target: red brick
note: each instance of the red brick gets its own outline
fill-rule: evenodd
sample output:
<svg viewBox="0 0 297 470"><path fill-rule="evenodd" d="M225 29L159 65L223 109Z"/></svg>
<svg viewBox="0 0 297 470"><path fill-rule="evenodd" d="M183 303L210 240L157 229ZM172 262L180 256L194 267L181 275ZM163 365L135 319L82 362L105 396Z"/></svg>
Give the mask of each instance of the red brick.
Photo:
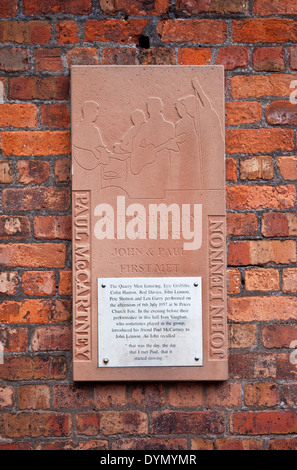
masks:
<svg viewBox="0 0 297 470"><path fill-rule="evenodd" d="M262 329L261 338L264 347L268 349L272 349L276 348L280 349L285 348L289 348L292 341L295 341L297 337L297 326L293 324L289 325L272 325L274 324L266 326Z"/></svg>
<svg viewBox="0 0 297 470"><path fill-rule="evenodd" d="M165 392L163 384L148 384L146 385L142 385L140 386L134 385L131 395L128 400L133 406L144 407L154 407L163 406L165 402Z"/></svg>
<svg viewBox="0 0 297 470"><path fill-rule="evenodd" d="M18 406L19 410L33 409L34 410L42 409L44 410L50 408L50 386L42 384L38 384L36 385L28 385L20 386L18 390Z"/></svg>
<svg viewBox="0 0 297 470"><path fill-rule="evenodd" d="M6 17L15 16L17 12L18 9L17 0L2 0L0 6L0 16L2 17Z"/></svg>
<svg viewBox="0 0 297 470"><path fill-rule="evenodd" d="M67 367L66 358L62 356L54 356L44 355L40 356L36 355L32 356L23 356L6 356L4 362L1 366L0 375L1 380L17 381L30 380L64 380L66 377Z"/></svg>
<svg viewBox="0 0 297 470"><path fill-rule="evenodd" d="M178 64L183 65L206 65L211 63L211 56L212 58L211 49L209 48L194 48L189 47L185 48L182 48L178 50Z"/></svg>
<svg viewBox="0 0 297 470"><path fill-rule="evenodd" d="M28 218L23 216L15 217L17 216L8 216L4 215L0 217L0 239L13 239L28 238L30 235L30 222Z"/></svg>
<svg viewBox="0 0 297 470"><path fill-rule="evenodd" d="M23 72L29 70L29 60L28 51L24 49L9 48L11 49L0 49L0 70L7 72Z"/></svg>
<svg viewBox="0 0 297 470"><path fill-rule="evenodd" d="M220 49L217 56L216 64L224 66L225 70L233 70L236 68L243 68L248 66L249 59L248 54L248 49L244 47L238 46L229 46Z"/></svg>
<svg viewBox="0 0 297 470"><path fill-rule="evenodd" d="M245 270L245 287L247 291L262 291L279 290L280 284L279 276L279 272L275 269L271 268L266 269L258 268L249 269Z"/></svg>
<svg viewBox="0 0 297 470"><path fill-rule="evenodd" d="M171 386L169 390L168 401L171 406L179 408L184 407L192 406L193 407L199 407L203 405L203 387L199 384L182 383L180 384L176 384Z"/></svg>
<svg viewBox="0 0 297 470"><path fill-rule="evenodd" d="M35 329L32 337L31 344L33 351L67 351L71 350L72 342L71 328L68 326L40 326Z"/></svg>
<svg viewBox="0 0 297 470"><path fill-rule="evenodd" d="M252 61L254 70L259 71L266 71L279 72L285 70L284 53L284 49L280 46L278 47L265 47L255 48L253 52L253 59Z"/></svg>
<svg viewBox="0 0 297 470"><path fill-rule="evenodd" d="M8 386L0 386L0 409L9 408L13 406L14 406L14 390L12 387Z"/></svg>
<svg viewBox="0 0 297 470"><path fill-rule="evenodd" d="M78 43L79 40L78 35L78 24L73 20L64 20L62 21L58 21L56 25L56 33L57 43L61 45L66 44L74 44Z"/></svg>
<svg viewBox="0 0 297 470"><path fill-rule="evenodd" d="M251 123L259 122L261 117L262 111L261 103L256 101L250 102L242 102L239 101L235 102L226 102L226 125L250 124Z"/></svg>
<svg viewBox="0 0 297 470"><path fill-rule="evenodd" d="M273 295L269 296L239 297L230 297L228 303L229 319L236 322L261 321L289 321L295 319L297 303L296 297L290 296L282 296Z"/></svg>
<svg viewBox="0 0 297 470"><path fill-rule="evenodd" d="M297 14L297 6L295 0L255 0L254 2L253 13L264 16L269 15L288 15Z"/></svg>
<svg viewBox="0 0 297 470"><path fill-rule="evenodd" d="M148 418L147 413L135 410L130 411L104 411L101 413L100 428L100 432L104 435L113 435L125 433L127 435L131 435L148 434Z"/></svg>
<svg viewBox="0 0 297 470"><path fill-rule="evenodd" d="M61 2L60 0L23 0L23 13L28 15L33 16L40 14L56 13L60 13L78 15L82 15L91 13L92 7L91 0L77 0L65 1Z"/></svg>
<svg viewBox="0 0 297 470"><path fill-rule="evenodd" d="M297 157L295 156L283 156L277 158L277 163L282 177L287 180L293 180L297 179Z"/></svg>
<svg viewBox="0 0 297 470"><path fill-rule="evenodd" d="M89 411L87 412L82 412L77 414L76 417L76 430L78 435L84 435L88 436L97 435L99 434L100 423L101 419L101 415L99 412Z"/></svg>
<svg viewBox="0 0 297 470"><path fill-rule="evenodd" d="M55 162L54 170L55 180L58 182L64 182L69 183L71 178L71 163L70 158L66 157L59 159Z"/></svg>
<svg viewBox="0 0 297 470"><path fill-rule="evenodd" d="M276 359L277 357L277 372L276 377L278 380L287 381L292 381L296 380L296 365L294 361L296 361L296 353L292 348L292 352L283 354L277 354ZM290 355L293 354L293 356Z"/></svg>
<svg viewBox="0 0 297 470"><path fill-rule="evenodd" d="M35 238L42 239L54 239L71 240L71 220L70 216L35 216L34 219L34 234Z"/></svg>
<svg viewBox="0 0 297 470"><path fill-rule="evenodd" d="M235 268L231 268L233 269L228 269L227 274L227 290L229 294L233 294L240 293L241 287L241 275L239 270Z"/></svg>
<svg viewBox="0 0 297 470"><path fill-rule="evenodd" d="M54 385L54 409L65 408L85 408L90 406L89 387L85 385L73 385L64 384L60 385Z"/></svg>
<svg viewBox="0 0 297 470"><path fill-rule="evenodd" d="M12 442L9 439L6 443L4 439L0 444L0 450L32 450L31 443L30 443L26 441Z"/></svg>
<svg viewBox="0 0 297 470"><path fill-rule="evenodd" d="M58 48L54 48L50 49L38 49L34 50L34 56L35 70L39 72L48 71L55 71L55 72L63 70L63 65L61 55L61 50Z"/></svg>
<svg viewBox="0 0 297 470"><path fill-rule="evenodd" d="M108 14L117 14L118 12L122 12L128 15L160 15L164 13L169 9L170 5L169 0L156 0L148 3L141 0L99 0L99 4L101 9L103 13Z"/></svg>
<svg viewBox="0 0 297 470"><path fill-rule="evenodd" d="M197 451L204 450L214 450L214 443L209 439L191 439L191 450L199 450Z"/></svg>
<svg viewBox="0 0 297 470"><path fill-rule="evenodd" d="M297 70L297 47L293 46L288 48L289 60L289 64L291 69L293 70Z"/></svg>
<svg viewBox="0 0 297 470"><path fill-rule="evenodd" d="M132 65L136 64L136 48L128 48L104 47L102 53L102 65Z"/></svg>
<svg viewBox="0 0 297 470"><path fill-rule="evenodd" d="M9 132L1 132L2 146L3 154L7 156L11 155L30 156L70 154L70 136L68 131L23 131Z"/></svg>
<svg viewBox="0 0 297 470"><path fill-rule="evenodd" d="M24 184L40 184L46 181L49 177L49 162L45 161L31 160L19 160L17 163L17 182Z"/></svg>
<svg viewBox="0 0 297 470"><path fill-rule="evenodd" d="M275 354L270 354L255 352L257 353L246 353L238 352L229 354L229 375L230 379L251 379L258 379L262 381L267 378L276 378L277 370L277 362Z"/></svg>
<svg viewBox="0 0 297 470"><path fill-rule="evenodd" d="M275 186L261 185L231 185L227 187L226 197L227 195L227 207L232 210L255 209L262 209L266 208L273 209L287 209L294 206L296 198L295 189L293 185L281 186L273 187Z"/></svg>
<svg viewBox="0 0 297 470"><path fill-rule="evenodd" d="M194 19L190 20L184 19L179 19L175 20L170 20L160 21L157 26L157 32L163 42L168 43L172 42L175 43L186 42L190 43L215 44L220 44L225 41L227 33L227 26L226 22L222 20L202 19Z"/></svg>
<svg viewBox="0 0 297 470"><path fill-rule="evenodd" d="M277 451L282 451L286 450L288 451L293 450L297 450L297 443L295 438L281 438L279 439L271 439L269 442L268 446L268 450Z"/></svg>
<svg viewBox="0 0 297 470"><path fill-rule="evenodd" d="M95 385L94 390L94 405L95 409L99 409L102 410L115 407L120 407L125 406L127 402L126 393L126 384L117 384L100 384Z"/></svg>
<svg viewBox="0 0 297 470"><path fill-rule="evenodd" d="M288 101L278 101L271 103L267 106L266 111L266 120L268 124L273 125L297 125L297 112L296 105Z"/></svg>
<svg viewBox="0 0 297 470"><path fill-rule="evenodd" d="M139 451L148 450L161 450L159 451L168 450L172 450L176 451L181 450L187 450L187 443L186 439L180 438L154 438L150 437L148 438L128 438L118 439L112 442L112 450L126 450L124 451L135 450Z"/></svg>
<svg viewBox="0 0 297 470"><path fill-rule="evenodd" d="M0 262L3 266L18 267L52 267L63 268L65 264L66 248L64 244L60 243L50 244L52 243L40 243L24 244L20 243L18 244L11 243L0 246Z"/></svg>
<svg viewBox="0 0 297 470"><path fill-rule="evenodd" d="M291 240L282 241L274 240L252 240L250 241L238 241L230 242L228 248L228 259L229 265L233 266L256 265L263 265L268 263L287 264L296 262L296 248L295 241Z"/></svg>
<svg viewBox="0 0 297 470"><path fill-rule="evenodd" d="M4 353L14 353L23 352L27 351L28 347L28 331L26 327L22 327L18 326L15 328L9 326L5 327L0 327L0 338L4 348Z"/></svg>
<svg viewBox="0 0 297 470"><path fill-rule="evenodd" d="M283 270L283 291L288 292L296 292L297 290L297 268L287 268Z"/></svg>
<svg viewBox="0 0 297 470"><path fill-rule="evenodd" d="M27 104L14 103L12 104L4 103L0 105L0 127L22 127L20 128L28 127L37 127L37 108L35 104L25 103Z"/></svg>
<svg viewBox="0 0 297 470"><path fill-rule="evenodd" d="M59 274L60 278L59 280L59 284L58 291L59 295L71 295L72 293L72 271L60 271Z"/></svg>
<svg viewBox="0 0 297 470"><path fill-rule="evenodd" d="M244 214L238 213L227 213L227 232L229 236L248 236L257 235L257 217L255 214L245 213Z"/></svg>
<svg viewBox="0 0 297 470"><path fill-rule="evenodd" d="M268 156L261 156L257 157L248 157L240 159L240 180L253 180L262 179L266 180L273 179L274 174L273 163L273 158Z"/></svg>
<svg viewBox="0 0 297 470"><path fill-rule="evenodd" d="M1 161L0 164L0 183L3 184L3 183L6 184L11 183L13 180L13 172L11 166L11 162L7 161Z"/></svg>
<svg viewBox="0 0 297 470"><path fill-rule="evenodd" d="M32 296L36 295L37 296L46 296L53 295L55 291L55 275L54 271L28 271L23 274L22 279L22 287L24 294Z"/></svg>
<svg viewBox="0 0 297 470"><path fill-rule="evenodd" d="M290 93L290 85L292 80L296 79L296 74L270 74L268 75L239 75L231 77L230 80L231 94L234 99L256 98L265 97L265 96L269 97L273 96L278 97L285 97L287 98Z"/></svg>
<svg viewBox="0 0 297 470"><path fill-rule="evenodd" d="M284 151L291 151L294 149L293 130L289 129L288 130L280 129L230 129L226 131L226 152L231 154L238 153L247 153L251 154L262 153L271 153L279 150Z"/></svg>
<svg viewBox="0 0 297 470"><path fill-rule="evenodd" d="M96 48L87 47L77 47L67 51L66 56L69 69L72 65L97 65L98 63L97 50Z"/></svg>
<svg viewBox="0 0 297 470"><path fill-rule="evenodd" d="M18 288L18 275L17 271L4 271L0 272L0 292L1 294L10 295L14 295L16 292Z"/></svg>
<svg viewBox="0 0 297 470"><path fill-rule="evenodd" d="M39 77L30 75L32 76L28 76L14 77L10 78L8 93L9 99L18 100L65 100L69 99L69 76L57 76Z"/></svg>
<svg viewBox="0 0 297 470"><path fill-rule="evenodd" d="M70 115L69 110L66 104L62 103L58 103L54 104L45 104L40 106L40 114L41 122L43 126L55 128L64 127L68 127L70 123Z"/></svg>
<svg viewBox="0 0 297 470"><path fill-rule="evenodd" d="M72 419L70 414L59 413L55 413L47 411L39 412L29 413L25 412L13 413L2 413L0 416L0 432L3 437L11 438L30 437L60 437L69 436L71 433Z"/></svg>
<svg viewBox="0 0 297 470"><path fill-rule="evenodd" d="M247 434L251 435L262 434L281 434L296 433L297 427L297 414L292 410L277 410L273 411L261 411L245 412L233 413L230 418L230 422L231 432L237 434Z"/></svg>
<svg viewBox="0 0 297 470"><path fill-rule="evenodd" d="M209 385L206 389L206 405L212 409L215 408L219 408L240 407L241 403L241 385L242 384L238 383L227 382L222 384L213 384Z"/></svg>
<svg viewBox="0 0 297 470"><path fill-rule="evenodd" d="M103 440L83 440L76 442L71 441L62 439L64 440L39 442L35 445L34 450L42 450L49 451L66 450L108 450L108 442Z"/></svg>
<svg viewBox="0 0 297 470"><path fill-rule="evenodd" d="M236 181L237 179L237 162L235 159L231 158L227 158L225 162L226 164L226 180L229 181Z"/></svg>
<svg viewBox="0 0 297 470"><path fill-rule="evenodd" d="M278 405L279 397L277 386L275 382L258 382L256 383L249 383L245 385L244 392L244 399L245 405L249 406L262 407L272 407Z"/></svg>
<svg viewBox="0 0 297 470"><path fill-rule="evenodd" d="M227 438L223 439L215 439L215 450L238 451L244 451L249 450L253 451L257 450L263 450L264 444L261 439L252 439L254 438L244 439Z"/></svg>
<svg viewBox="0 0 297 470"><path fill-rule="evenodd" d="M152 413L152 434L170 434L174 428L174 434L199 434L203 435L214 434L220 434L224 432L225 426L225 418L223 412L215 411L193 411L189 412L183 411L184 412L167 410L168 411L156 411Z"/></svg>
<svg viewBox="0 0 297 470"><path fill-rule="evenodd" d="M92 43L96 41L103 42L130 43L136 43L141 35L143 30L148 23L148 19L134 18L126 21L114 19L105 19L97 20L95 19L87 20L85 27L85 36L84 41Z"/></svg>
<svg viewBox="0 0 297 470"><path fill-rule="evenodd" d="M143 65L173 65L175 62L175 57L174 50L168 47L154 47L156 48L145 49L141 49L139 53L139 63Z"/></svg>
<svg viewBox="0 0 297 470"><path fill-rule="evenodd" d="M6 43L12 42L20 44L39 44L41 45L49 42L51 38L51 27L50 22L46 21L32 20L34 21L11 21L3 20L0 25L0 42Z"/></svg>
<svg viewBox="0 0 297 470"><path fill-rule="evenodd" d="M297 403L297 384L293 382L294 383L284 384L282 385L281 394L282 399L284 400L286 404L292 407L293 406L295 407Z"/></svg>
<svg viewBox="0 0 297 470"><path fill-rule="evenodd" d="M62 187L29 187L27 188L11 188L3 190L3 206L5 210L10 210L14 211L21 210L41 210L45 209L50 210L68 210L70 203L69 189Z"/></svg>
<svg viewBox="0 0 297 470"><path fill-rule="evenodd" d="M234 324L229 326L229 347L234 349L243 348L251 348L255 346L257 342L257 325L253 324Z"/></svg>
<svg viewBox="0 0 297 470"><path fill-rule="evenodd" d="M248 10L248 2L245 0L194 0L190 1L186 0L177 0L177 10L184 14L185 13L191 15L205 12L223 14L221 15L240 14L246 14Z"/></svg>
<svg viewBox="0 0 297 470"><path fill-rule="evenodd" d="M287 216L287 214L283 213L276 212L276 213L271 212L269 213L264 213L262 217L261 229L261 233L266 237L276 237L289 236L289 226Z"/></svg>
<svg viewBox="0 0 297 470"><path fill-rule="evenodd" d="M0 305L1 322L5 323L55 323L65 321L69 321L70 315L70 304L68 300L50 299L45 300L43 299L33 299L25 300L27 299L19 301L3 301ZM57 341L60 338L56 338Z"/></svg>
<svg viewBox="0 0 297 470"><path fill-rule="evenodd" d="M249 43L280 43L292 41L292 42L296 42L297 36L297 30L296 23L293 19L259 18L250 18L252 19L238 20L234 20L232 28L232 42Z"/></svg>

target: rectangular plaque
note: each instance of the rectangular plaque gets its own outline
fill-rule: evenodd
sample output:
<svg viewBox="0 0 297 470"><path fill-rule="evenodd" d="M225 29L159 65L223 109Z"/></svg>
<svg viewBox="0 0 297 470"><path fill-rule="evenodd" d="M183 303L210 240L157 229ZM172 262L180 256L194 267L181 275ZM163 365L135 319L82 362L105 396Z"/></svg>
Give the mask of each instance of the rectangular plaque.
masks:
<svg viewBox="0 0 297 470"><path fill-rule="evenodd" d="M226 281L225 176L224 135L224 68L220 66L73 66L71 72L72 134L73 284L73 372L75 381L122 381L227 380ZM187 295L190 305L186 315L184 331L177 332L170 344L161 337L151 342L143 342L144 336L128 343L114 331L118 326L116 316L112 312L114 302L106 294L112 284L116 286L132 283L141 286L152 282L161 287L152 294L158 297L157 308L161 310L161 304L167 302L164 284L172 285L196 279L199 285ZM138 305L140 310L147 309L146 318L138 310L131 321L130 329L150 328L149 322L162 320L153 317L155 306ZM142 303L140 291L145 290L139 286L131 296L135 302ZM163 325L154 326L163 334ZM133 359L138 354L148 359ZM177 316L184 312L180 304ZM128 318L123 323L127 328Z"/></svg>
<svg viewBox="0 0 297 470"><path fill-rule="evenodd" d="M203 366L201 278L176 277L172 278L162 278L128 278L98 279L98 333L99 343L98 366L105 368L109 367L182 366Z"/></svg>

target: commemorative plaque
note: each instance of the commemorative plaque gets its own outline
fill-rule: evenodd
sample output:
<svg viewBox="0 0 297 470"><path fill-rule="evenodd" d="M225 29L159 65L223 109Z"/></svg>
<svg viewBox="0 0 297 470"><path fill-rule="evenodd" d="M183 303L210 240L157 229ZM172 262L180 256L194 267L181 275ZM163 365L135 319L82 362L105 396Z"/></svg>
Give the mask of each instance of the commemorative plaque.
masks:
<svg viewBox="0 0 297 470"><path fill-rule="evenodd" d="M224 69L220 66L73 66L71 73L72 127L73 275L73 371L75 381L134 381L227 380L225 204L224 117Z"/></svg>

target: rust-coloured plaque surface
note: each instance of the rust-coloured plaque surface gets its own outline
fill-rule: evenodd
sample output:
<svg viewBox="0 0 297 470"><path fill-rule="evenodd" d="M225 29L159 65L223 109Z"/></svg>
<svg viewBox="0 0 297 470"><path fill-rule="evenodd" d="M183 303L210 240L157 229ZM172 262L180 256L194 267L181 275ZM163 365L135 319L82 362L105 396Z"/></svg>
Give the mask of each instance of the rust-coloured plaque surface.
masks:
<svg viewBox="0 0 297 470"><path fill-rule="evenodd" d="M227 380L225 197L224 124L224 74L222 66L73 66L71 75L72 125L73 257L73 368L75 381L166 381Z"/></svg>

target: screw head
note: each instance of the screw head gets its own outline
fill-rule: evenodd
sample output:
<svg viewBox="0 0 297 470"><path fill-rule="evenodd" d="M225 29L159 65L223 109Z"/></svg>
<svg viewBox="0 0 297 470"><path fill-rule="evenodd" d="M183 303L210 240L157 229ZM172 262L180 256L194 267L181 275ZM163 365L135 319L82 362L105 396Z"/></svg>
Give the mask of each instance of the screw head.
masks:
<svg viewBox="0 0 297 470"><path fill-rule="evenodd" d="M104 364L108 364L109 360L108 358L104 358L103 361Z"/></svg>

